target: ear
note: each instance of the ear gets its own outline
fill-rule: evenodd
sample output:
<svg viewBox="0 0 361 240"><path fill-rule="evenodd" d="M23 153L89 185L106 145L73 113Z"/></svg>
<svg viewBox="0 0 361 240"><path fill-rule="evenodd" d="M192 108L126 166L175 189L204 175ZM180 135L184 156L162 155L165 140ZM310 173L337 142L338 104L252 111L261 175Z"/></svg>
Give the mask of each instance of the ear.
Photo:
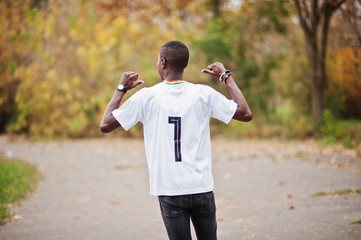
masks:
<svg viewBox="0 0 361 240"><path fill-rule="evenodd" d="M163 56L163 58L161 58L161 67L164 69L165 68L167 64L166 65L166 60Z"/></svg>

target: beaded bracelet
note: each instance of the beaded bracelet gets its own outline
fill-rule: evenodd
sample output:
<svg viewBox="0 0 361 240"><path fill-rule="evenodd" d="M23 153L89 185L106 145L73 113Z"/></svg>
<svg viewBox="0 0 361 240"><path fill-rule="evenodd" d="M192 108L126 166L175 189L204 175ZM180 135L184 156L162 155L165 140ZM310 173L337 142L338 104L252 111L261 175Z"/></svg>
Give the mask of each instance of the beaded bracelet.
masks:
<svg viewBox="0 0 361 240"><path fill-rule="evenodd" d="M229 71L231 70L227 70L220 75L219 80L225 84L226 84L226 80L233 74ZM223 76L225 76L225 77L223 80Z"/></svg>

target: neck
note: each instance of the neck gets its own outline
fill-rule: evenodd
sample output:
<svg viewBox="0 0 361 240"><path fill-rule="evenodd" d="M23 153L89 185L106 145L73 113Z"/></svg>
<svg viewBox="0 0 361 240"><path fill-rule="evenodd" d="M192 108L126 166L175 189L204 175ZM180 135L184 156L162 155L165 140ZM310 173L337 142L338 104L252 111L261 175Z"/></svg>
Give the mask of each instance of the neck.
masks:
<svg viewBox="0 0 361 240"><path fill-rule="evenodd" d="M176 80L183 80L183 72L180 73L170 72L169 73L165 75L163 80L169 81Z"/></svg>

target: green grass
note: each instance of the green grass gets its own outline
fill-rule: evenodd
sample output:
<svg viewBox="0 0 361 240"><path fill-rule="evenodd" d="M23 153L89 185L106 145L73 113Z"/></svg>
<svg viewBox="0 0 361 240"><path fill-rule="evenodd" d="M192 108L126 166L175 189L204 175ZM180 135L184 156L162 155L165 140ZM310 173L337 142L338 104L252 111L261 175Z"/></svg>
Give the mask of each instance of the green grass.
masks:
<svg viewBox="0 0 361 240"><path fill-rule="evenodd" d="M7 160L0 157L0 224L4 224L10 216L10 211L7 206L7 204L12 203L16 203L27 196L31 192L33 191L38 181L39 181L40 175L37 169L34 165L18 160Z"/></svg>
<svg viewBox="0 0 361 240"><path fill-rule="evenodd" d="M4 224L6 219L8 219L10 216L10 212L8 208L9 207L3 206L5 205L0 204L0 225Z"/></svg>
<svg viewBox="0 0 361 240"><path fill-rule="evenodd" d="M329 195L325 192L318 192L312 195L313 196L324 196Z"/></svg>
<svg viewBox="0 0 361 240"><path fill-rule="evenodd" d="M360 144L361 140L361 119L336 119L332 114L331 110L325 110L324 115L324 121L325 123L322 128L322 131L324 139L323 141L324 145L330 145L338 143L342 143L343 147L350 148L356 147Z"/></svg>
<svg viewBox="0 0 361 240"><path fill-rule="evenodd" d="M352 224L361 224L361 219L360 219L358 220L357 220L353 222L349 223Z"/></svg>
<svg viewBox="0 0 361 240"><path fill-rule="evenodd" d="M312 195L313 196L317 197L318 196L336 195L344 195L357 194L361 194L361 189L355 189L357 190L349 189L341 189L343 190L339 190L332 192L322 192L324 191L318 192Z"/></svg>

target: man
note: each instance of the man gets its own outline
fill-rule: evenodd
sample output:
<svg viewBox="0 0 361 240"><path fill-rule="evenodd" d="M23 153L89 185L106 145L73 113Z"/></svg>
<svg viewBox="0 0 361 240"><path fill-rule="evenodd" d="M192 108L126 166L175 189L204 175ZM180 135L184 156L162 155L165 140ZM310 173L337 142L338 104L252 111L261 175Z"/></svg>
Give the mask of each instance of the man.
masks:
<svg viewBox="0 0 361 240"><path fill-rule="evenodd" d="M211 116L228 124L232 118L241 121L250 121L252 117L250 109L245 98L233 79L230 71L226 70L222 63L216 62L201 71L222 81L227 87L233 99L229 100L221 94L210 87L205 85L189 83L183 80L183 73L188 63L189 55L188 48L182 43L178 41L171 41L163 45L160 51L156 67L160 76L163 81L149 88L143 88L133 95L119 107L121 100L127 91L143 83L135 72L127 72L123 74L116 90L105 111L100 127L102 132L109 132L120 126L127 130L138 122L142 122L144 126L144 136L146 155L148 164L150 184L150 194L158 196L163 220L170 240L186 240L191 239L190 223L191 218L198 239L217 239L216 209L213 191L213 179L211 165L211 151L209 121Z"/></svg>

